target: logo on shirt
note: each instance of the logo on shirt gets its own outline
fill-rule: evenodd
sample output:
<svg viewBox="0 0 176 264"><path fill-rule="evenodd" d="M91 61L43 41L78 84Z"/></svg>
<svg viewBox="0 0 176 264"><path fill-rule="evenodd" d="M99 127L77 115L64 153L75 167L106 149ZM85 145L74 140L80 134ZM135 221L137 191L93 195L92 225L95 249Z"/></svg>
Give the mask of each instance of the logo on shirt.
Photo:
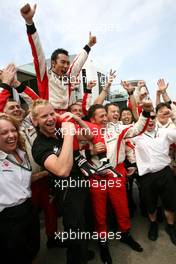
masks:
<svg viewBox="0 0 176 264"><path fill-rule="evenodd" d="M5 159L2 163L2 170L5 171L12 171L12 168L10 162L6 160Z"/></svg>
<svg viewBox="0 0 176 264"><path fill-rule="evenodd" d="M61 150L60 149L58 146L54 146L53 150L54 154L58 156L59 155Z"/></svg>

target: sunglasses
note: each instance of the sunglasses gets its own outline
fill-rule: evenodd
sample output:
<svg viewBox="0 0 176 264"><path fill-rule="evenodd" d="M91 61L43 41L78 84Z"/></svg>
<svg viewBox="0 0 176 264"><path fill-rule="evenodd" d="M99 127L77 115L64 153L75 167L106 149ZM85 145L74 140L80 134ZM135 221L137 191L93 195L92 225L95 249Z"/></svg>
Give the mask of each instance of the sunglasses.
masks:
<svg viewBox="0 0 176 264"><path fill-rule="evenodd" d="M151 118L149 119L153 120L157 117L153 115L149 117Z"/></svg>

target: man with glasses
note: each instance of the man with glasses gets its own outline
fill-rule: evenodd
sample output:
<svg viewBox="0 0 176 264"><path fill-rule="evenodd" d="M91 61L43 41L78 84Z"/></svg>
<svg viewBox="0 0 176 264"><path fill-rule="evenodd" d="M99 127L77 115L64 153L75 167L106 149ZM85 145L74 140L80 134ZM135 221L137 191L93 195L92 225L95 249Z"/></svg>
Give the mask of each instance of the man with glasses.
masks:
<svg viewBox="0 0 176 264"><path fill-rule="evenodd" d="M166 220L167 221L166 230L173 244L176 245L176 231L174 225L174 219L176 208L176 178L174 178L170 165L171 160L169 156L169 148L171 144L176 142L176 128L157 128L155 118L155 113L151 113L151 118L147 127L146 132L132 139L135 144L136 163L137 164L142 194L147 210L150 221L150 227L148 233L148 238L154 242L158 237L157 208L157 201L160 196L165 212Z"/></svg>

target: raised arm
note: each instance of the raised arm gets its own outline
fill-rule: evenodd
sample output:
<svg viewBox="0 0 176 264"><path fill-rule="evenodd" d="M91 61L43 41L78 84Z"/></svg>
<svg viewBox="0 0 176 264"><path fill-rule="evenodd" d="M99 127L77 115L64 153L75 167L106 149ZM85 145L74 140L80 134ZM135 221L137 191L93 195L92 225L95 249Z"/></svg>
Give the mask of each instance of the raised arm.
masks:
<svg viewBox="0 0 176 264"><path fill-rule="evenodd" d="M38 86L39 96L44 99L48 99L49 94L48 93L48 84L47 69L45 60L45 56L40 42L39 36L35 27L33 20L36 10L36 5L33 6L33 8L28 4L26 4L26 5L22 7L20 11L22 16L24 19L27 27L27 31L28 39L30 44L33 57L34 64L37 78L37 82Z"/></svg>
<svg viewBox="0 0 176 264"><path fill-rule="evenodd" d="M125 81L121 81L121 84L126 91L127 91L129 98L129 104L130 102L132 112L134 117L136 121L139 119L139 115L137 107L137 105L134 95L135 87L130 84L129 82Z"/></svg>
<svg viewBox="0 0 176 264"><path fill-rule="evenodd" d="M77 79L78 76L83 66L87 59L89 53L91 49L96 43L96 36L92 36L90 31L89 35L89 39L88 42L81 51L75 58L71 64L67 72L67 75L71 78Z"/></svg>
<svg viewBox="0 0 176 264"><path fill-rule="evenodd" d="M39 96L29 87L24 83L22 83L17 79L17 75L16 74L12 82L11 83L11 87L13 87L19 94L22 99L27 103L28 107L32 106L33 100L39 99Z"/></svg>
<svg viewBox="0 0 176 264"><path fill-rule="evenodd" d="M46 158L45 162L44 163L45 168L52 173L57 176L68 177L72 168L73 164L73 144L74 126L72 123L68 122L64 122L63 124L62 122L62 132L63 130L64 139L61 151L58 157L56 155L52 154Z"/></svg>
<svg viewBox="0 0 176 264"><path fill-rule="evenodd" d="M156 90L156 106L161 103L161 94L159 90Z"/></svg>
<svg viewBox="0 0 176 264"><path fill-rule="evenodd" d="M104 101L106 97L107 96L111 86L113 82L116 77L116 71L112 71L112 69L111 69L109 74L108 79L106 83L98 97L95 99L94 104L103 104Z"/></svg>
<svg viewBox="0 0 176 264"><path fill-rule="evenodd" d="M171 108L175 115L176 113L176 107L175 105L171 100L168 94L167 89L169 85L169 83L166 83L164 79L159 79L157 83L158 88L157 90L158 94L159 92L161 96L162 94L163 100L164 102L170 104ZM170 118L173 119L173 116ZM175 121L174 122L175 124Z"/></svg>
<svg viewBox="0 0 176 264"><path fill-rule="evenodd" d="M93 135L89 126L89 122L84 121L79 117L78 116L73 114L69 112L67 112L62 115L60 115L60 121L63 122L67 121L72 122L77 125L76 128L77 134L75 135L77 135L79 140L85 140L85 138L90 141L93 139Z"/></svg>
<svg viewBox="0 0 176 264"><path fill-rule="evenodd" d="M12 82L14 78L16 73L16 69L14 65L15 64L8 64L6 68L0 71L0 78L1 82L0 87L0 112L3 112L5 106L9 97L10 97L12 92L11 85Z"/></svg>
<svg viewBox="0 0 176 264"><path fill-rule="evenodd" d="M8 99L11 95L10 91L8 90L10 89L4 89L4 87L1 87L1 83L0 86L0 112L4 112L3 111Z"/></svg>
<svg viewBox="0 0 176 264"><path fill-rule="evenodd" d="M9 64L5 69L1 71L0 78L2 82L0 86L3 90L2 89L0 96L1 94L0 103L1 111L3 111L3 107L4 107L8 99L11 95L12 91L12 88L16 89L16 90L29 106L32 104L33 100L35 100L39 98L39 96L29 87L19 81L18 81L16 73L16 66L13 64Z"/></svg>
<svg viewBox="0 0 176 264"><path fill-rule="evenodd" d="M169 96L167 92L167 89L169 85L169 83L166 83L164 79L162 78L163 79L159 79L157 83L158 88L157 90L162 96L164 102L166 102L166 103L171 101Z"/></svg>
<svg viewBox="0 0 176 264"><path fill-rule="evenodd" d="M143 100L143 102L142 106L143 110L139 117L138 121L132 126L127 127L127 128L122 131L123 134L123 138L129 138L134 137L144 132L146 129L148 125L150 118L150 112L153 111L153 105L151 101L149 100Z"/></svg>
<svg viewBox="0 0 176 264"><path fill-rule="evenodd" d="M75 58L71 64L67 72L67 74L70 78L70 80L76 80L78 77L82 68L88 57L89 51L90 53L91 47L93 47L95 45L96 41L96 37L91 35L91 31L89 34L89 40L88 42L78 55ZM70 86L69 91L69 105L71 105L74 101L75 103L74 96L74 91L73 91Z"/></svg>
<svg viewBox="0 0 176 264"><path fill-rule="evenodd" d="M93 81L88 82L86 89L85 88L82 102L82 111L84 115L87 115L87 112L90 107L92 103L92 90L96 85L96 80L91 80Z"/></svg>

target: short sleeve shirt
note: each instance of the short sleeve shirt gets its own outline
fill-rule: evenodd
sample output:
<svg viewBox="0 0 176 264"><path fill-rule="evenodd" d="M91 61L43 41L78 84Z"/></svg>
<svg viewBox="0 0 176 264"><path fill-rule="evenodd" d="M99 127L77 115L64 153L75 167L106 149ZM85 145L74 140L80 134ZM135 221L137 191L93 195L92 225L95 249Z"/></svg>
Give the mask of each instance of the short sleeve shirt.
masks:
<svg viewBox="0 0 176 264"><path fill-rule="evenodd" d="M61 137L57 138L49 137L46 136L40 132L39 132L35 140L34 141L32 148L32 155L36 163L43 167L44 167L44 163L45 161L50 155L54 154L59 157L59 152L60 154L63 142L63 141Z"/></svg>
<svg viewBox="0 0 176 264"><path fill-rule="evenodd" d="M36 163L43 167L44 167L44 163L47 158L51 155L54 154L58 157L60 153L62 148L63 143L63 139L60 134L57 138L49 137L47 137L43 134L40 132L38 132L38 134L35 140L34 141L32 148L32 155ZM78 174L80 176L81 174L79 169L77 165L74 162L71 172L72 177L77 178ZM56 177L58 177L54 175L50 173L51 175Z"/></svg>

